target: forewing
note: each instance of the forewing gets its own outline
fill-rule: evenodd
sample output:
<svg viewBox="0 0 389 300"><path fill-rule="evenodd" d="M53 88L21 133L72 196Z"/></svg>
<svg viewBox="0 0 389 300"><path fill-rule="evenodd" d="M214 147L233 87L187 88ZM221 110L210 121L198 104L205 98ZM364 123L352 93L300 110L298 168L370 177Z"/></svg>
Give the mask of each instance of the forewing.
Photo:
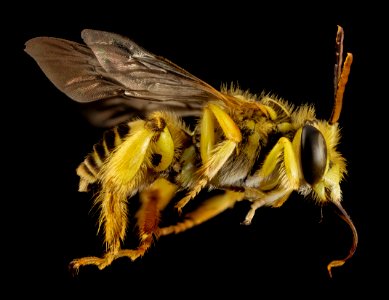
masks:
<svg viewBox="0 0 389 300"><path fill-rule="evenodd" d="M83 104L84 112L89 121L96 126L107 127L123 121L137 113L161 109L166 107L174 111L181 116L199 116L203 103L213 98L223 98L222 94L209 85L163 57L156 56L145 50L129 39L120 35L102 31L86 29L82 31L82 37L86 45L67 40L50 37L39 37L29 40L26 44L25 51L33 57L45 74L53 83L56 87L72 99Z"/></svg>
<svg viewBox="0 0 389 300"><path fill-rule="evenodd" d="M125 95L135 97L157 101L178 101L197 103L201 104L203 102L209 100L210 96L217 97L221 96L219 92L207 84L183 69L166 59L155 55L145 50L129 39L120 35L107 32L86 29L82 31L82 39L94 53L102 68L125 87Z"/></svg>
<svg viewBox="0 0 389 300"><path fill-rule="evenodd" d="M72 99L78 102L90 102L98 100L122 95L124 91L123 87L113 79L106 72L100 65L92 51L87 47L78 43L62 39L47 37L38 37L27 41L25 50L37 63L45 74L52 82L56 87Z"/></svg>

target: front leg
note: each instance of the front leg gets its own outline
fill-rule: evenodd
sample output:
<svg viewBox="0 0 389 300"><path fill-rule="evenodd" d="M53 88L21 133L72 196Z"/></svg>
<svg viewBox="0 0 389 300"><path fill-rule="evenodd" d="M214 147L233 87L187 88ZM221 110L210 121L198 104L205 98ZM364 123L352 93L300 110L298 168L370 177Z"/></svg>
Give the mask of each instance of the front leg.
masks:
<svg viewBox="0 0 389 300"><path fill-rule="evenodd" d="M266 194L262 197L255 200L253 202L250 209L242 223L244 225L250 225L257 209L264 206L269 206L278 207L282 205L288 198L290 195L292 191L284 190L277 190Z"/></svg>
<svg viewBox="0 0 389 300"><path fill-rule="evenodd" d="M266 157L262 167L249 179L250 185L264 193L264 195L257 198L251 197L253 202L251 208L242 224L250 224L254 216L257 209L264 206L280 207L289 197L292 192L293 191L298 189L300 185L301 173L298 161L296 157L292 142L282 136Z"/></svg>

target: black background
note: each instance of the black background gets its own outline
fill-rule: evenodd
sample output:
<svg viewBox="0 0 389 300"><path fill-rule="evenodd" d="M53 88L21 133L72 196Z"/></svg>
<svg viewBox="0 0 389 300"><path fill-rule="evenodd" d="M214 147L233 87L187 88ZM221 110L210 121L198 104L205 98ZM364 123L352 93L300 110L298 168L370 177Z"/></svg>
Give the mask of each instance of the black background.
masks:
<svg viewBox="0 0 389 300"><path fill-rule="evenodd" d="M3 27L10 55L3 56L9 76L3 88L11 91L4 104L3 130L6 134L3 159L7 168L6 190L11 189L10 196L4 196L4 235L3 248L7 279L17 284L11 292L53 296L85 294L96 297L107 292L110 296L120 295L124 298L153 297L165 298L210 297L258 298L296 295L317 298L329 296L354 296L366 291L372 296L384 290L383 282L387 280L384 244L387 234L380 233L386 227L385 220L379 217L385 203L385 185L380 185L376 169L386 170L379 161L381 141L371 137L380 132L379 115L384 95L377 93L382 77L378 72L384 60L385 48L378 46L385 36L380 7L341 7L337 5L291 6L235 3L216 8L193 2L168 5L117 3L111 1L83 8L67 2L53 2L42 7L22 5L10 11L12 18ZM96 217L93 213L91 195L77 192L78 180L75 169L103 132L87 124L74 103L51 84L32 59L23 51L25 41L36 36L53 36L81 42L80 31L85 28L99 29L123 34L153 53L166 57L217 88L223 83L238 82L241 87L257 94L263 90L273 92L297 105L307 102L314 103L319 118L328 118L332 108L334 49L335 35L338 23L345 29L345 50L355 54L341 117L342 142L339 148L347 159L349 174L343 183L344 205L358 229L360 241L355 256L342 267L333 269L334 278L330 279L325 268L328 262L346 255L351 244L351 232L345 223L329 208L322 208L294 193L281 209L264 208L258 211L250 227L240 225L249 206L241 204L204 224L179 235L162 237L142 259L134 262L122 258L101 272L95 267L84 267L77 276L72 276L66 267L73 258L103 254L102 236L96 236Z"/></svg>

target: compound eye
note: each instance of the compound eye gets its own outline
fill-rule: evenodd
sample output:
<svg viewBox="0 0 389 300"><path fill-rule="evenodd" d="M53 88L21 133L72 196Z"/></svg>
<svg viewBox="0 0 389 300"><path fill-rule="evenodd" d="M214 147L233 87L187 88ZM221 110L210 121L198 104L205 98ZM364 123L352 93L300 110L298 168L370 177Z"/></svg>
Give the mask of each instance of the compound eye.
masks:
<svg viewBox="0 0 389 300"><path fill-rule="evenodd" d="M325 140L322 134L319 130L314 127L310 125L304 125L302 130L301 141L301 161L303 174L306 182L312 185L319 181L322 177L325 171L327 162L327 148Z"/></svg>

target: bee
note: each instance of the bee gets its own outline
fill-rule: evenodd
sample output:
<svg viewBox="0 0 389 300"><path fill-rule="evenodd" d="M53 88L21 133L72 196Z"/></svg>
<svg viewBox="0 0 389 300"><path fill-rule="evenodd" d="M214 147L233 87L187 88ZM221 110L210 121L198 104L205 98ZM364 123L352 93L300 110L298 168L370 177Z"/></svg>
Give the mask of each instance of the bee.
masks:
<svg viewBox="0 0 389 300"><path fill-rule="evenodd" d="M165 58L150 53L126 37L108 32L86 29L81 34L84 44L52 37L37 37L26 42L25 51L34 59L45 74L58 89L75 101L87 105L97 105L104 114L88 115L96 126L110 127L77 168L76 172L80 178L79 191L85 192L98 188L94 201L100 211L98 232L103 231L106 249L103 255L74 259L69 265L77 272L81 266L94 265L103 270L119 257L126 257L135 260L143 256L156 238L182 232L203 223L230 208L240 201L248 201L252 204L242 223L249 225L259 207L281 207L293 192L309 197L319 205L333 204L352 230L353 242L347 257L331 261L327 267L330 277L333 267L342 266L356 251L358 240L357 232L350 217L341 204L342 196L340 185L347 172L346 160L337 149L341 137L338 122L342 107L343 97L353 58L348 52L343 62L343 28L338 25L336 37L336 56L334 80L334 103L332 113L328 120L317 119L313 105L305 104L297 107L282 98L264 93L256 95L233 86L224 86L218 90ZM129 202L139 195L140 206L135 215L139 244L131 250L122 248L129 226ZM174 207L181 217L178 222L161 227L161 216L166 207ZM204 189L221 191L202 201L192 210L187 211L186 205ZM189 115L196 116L195 126L191 129L182 119ZM144 118L134 116L134 112L147 112Z"/></svg>

